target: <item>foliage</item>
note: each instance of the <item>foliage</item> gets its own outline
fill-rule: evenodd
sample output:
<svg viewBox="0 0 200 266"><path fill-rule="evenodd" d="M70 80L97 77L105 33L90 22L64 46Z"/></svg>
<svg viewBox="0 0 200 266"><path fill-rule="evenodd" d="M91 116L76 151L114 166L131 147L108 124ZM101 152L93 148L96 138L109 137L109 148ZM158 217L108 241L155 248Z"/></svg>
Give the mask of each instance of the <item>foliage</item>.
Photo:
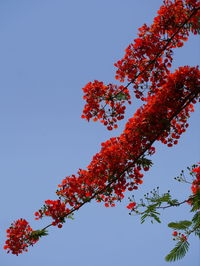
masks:
<svg viewBox="0 0 200 266"><path fill-rule="evenodd" d="M187 251L188 251L189 245L188 241L186 241L180 240L176 245L174 249L171 250L169 254L165 257L166 261L168 261L169 262L178 260L184 257Z"/></svg>
<svg viewBox="0 0 200 266"><path fill-rule="evenodd" d="M184 257L188 250L189 246L188 237L192 234L197 235L195 236L200 237L200 204L199 206L200 198L200 168L198 165L194 165L191 167L186 167L192 180L194 178L193 182L189 182L185 175L184 171L182 170L180 175L174 179L179 182L183 182L192 185L197 184L198 188L193 194L183 201L178 201L177 199L173 199L169 191L166 193L160 195L158 187L150 192L144 195L144 199L140 199L140 200L137 204L136 202L131 210L130 214L136 214L141 216L141 223L145 223L146 218L150 218L152 223L155 221L161 224L160 213L158 210L163 210L167 208L176 207L185 204L190 204L192 213L195 213L191 220L183 220L176 222L169 222L168 227L175 230L172 234L174 238L172 239L177 242L175 246L165 258L167 262L175 261ZM133 199L129 200L135 201L134 196Z"/></svg>
<svg viewBox="0 0 200 266"><path fill-rule="evenodd" d="M185 220L184 221L174 222L169 223L168 226L169 227L173 229L182 230L184 230L188 228L192 223L191 221Z"/></svg>
<svg viewBox="0 0 200 266"><path fill-rule="evenodd" d="M37 231L32 231L29 237L31 239L38 240L40 237L48 235L48 232L45 230L35 230Z"/></svg>

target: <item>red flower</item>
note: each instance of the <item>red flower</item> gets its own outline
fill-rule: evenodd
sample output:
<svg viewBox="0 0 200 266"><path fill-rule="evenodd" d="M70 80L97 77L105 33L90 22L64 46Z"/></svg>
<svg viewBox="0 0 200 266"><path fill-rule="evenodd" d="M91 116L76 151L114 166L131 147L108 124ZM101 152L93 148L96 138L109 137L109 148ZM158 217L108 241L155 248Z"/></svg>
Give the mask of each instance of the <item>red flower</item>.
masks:
<svg viewBox="0 0 200 266"><path fill-rule="evenodd" d="M131 209L135 209L133 208L137 205L136 204L135 202L132 202L130 203L126 206L127 208L133 210Z"/></svg>

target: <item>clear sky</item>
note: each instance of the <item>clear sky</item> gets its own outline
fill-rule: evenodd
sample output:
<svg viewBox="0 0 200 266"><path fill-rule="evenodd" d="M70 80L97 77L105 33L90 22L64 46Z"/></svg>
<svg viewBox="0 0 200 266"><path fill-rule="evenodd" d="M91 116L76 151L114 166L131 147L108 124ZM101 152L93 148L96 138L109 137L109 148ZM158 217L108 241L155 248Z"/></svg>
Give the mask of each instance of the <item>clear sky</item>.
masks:
<svg viewBox="0 0 200 266"><path fill-rule="evenodd" d="M133 105L129 107L125 121L122 121L118 130L110 132L97 123L88 123L80 118L84 104L81 89L86 83L95 79L113 83L115 70L113 64L123 56L125 47L136 37L137 30L144 22L151 23L162 0L83 0L16 0L0 0L0 7L0 118L0 168L1 186L0 201L1 207L0 230L0 244L2 248L5 240L5 231L13 220L25 217L36 230L49 223L48 218L41 222L35 221L33 215L47 199L54 199L57 186L66 175L76 173L77 169L86 167L95 153L99 151L101 142L120 134L128 117L132 116L140 102L133 101ZM189 207L165 211L162 217L163 223L159 225L148 223L140 225L139 217L129 216L125 207L129 201L125 200L115 208L105 208L102 204L91 203L81 209L75 216L75 221L68 221L62 229L50 228L48 235L26 253L17 257L13 255L8 255L0 248L0 266L60 265L81 266L144 266L148 265L159 266L169 265L164 261L164 257L174 245L171 235L172 231L167 228L167 222L189 218ZM188 131L183 135L179 144L171 149L162 144L156 145L157 153L152 157L154 165L144 178L144 183L135 195L137 199L155 187L160 186L160 190L165 192L169 189L182 200L190 193L188 185L178 184L173 179L183 168L199 161L200 155L199 127L200 108L196 105L196 111L192 114ZM200 57L199 37L193 35L183 48L176 50L173 68L183 65L198 65ZM198 266L200 261L198 240L192 237L190 250L184 259L173 264L177 266Z"/></svg>

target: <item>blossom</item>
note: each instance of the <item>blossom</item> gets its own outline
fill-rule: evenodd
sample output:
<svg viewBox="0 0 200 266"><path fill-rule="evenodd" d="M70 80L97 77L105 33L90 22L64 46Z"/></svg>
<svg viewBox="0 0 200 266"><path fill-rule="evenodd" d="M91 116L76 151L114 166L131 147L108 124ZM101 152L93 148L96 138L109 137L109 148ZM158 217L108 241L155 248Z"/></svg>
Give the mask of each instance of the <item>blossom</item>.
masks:
<svg viewBox="0 0 200 266"><path fill-rule="evenodd" d="M4 245L4 249L7 250L7 253L11 253L17 255L23 252L24 251L28 251L28 246L33 245L39 240L37 239L31 238L31 234L33 231L33 230L25 219L20 219L11 224L10 228L6 231L8 235L7 234L8 239L6 240L6 244Z"/></svg>
<svg viewBox="0 0 200 266"><path fill-rule="evenodd" d="M46 199L45 204L42 209L35 213L36 218L35 218L36 220L41 219L44 215L52 217L54 221L53 220L52 225L56 226L57 224L58 228L61 228L62 226L61 224L65 221L64 218L68 215L70 210L67 208L65 203L58 200L52 201L54 200L47 200Z"/></svg>
<svg viewBox="0 0 200 266"><path fill-rule="evenodd" d="M86 100L86 104L84 107L82 118L86 119L88 121L93 118L93 121L98 121L98 120L106 126L108 130L112 130L113 128L117 128L117 121L124 118L123 114L124 114L126 108L125 104L126 102L131 103L130 98L129 90L123 86L119 86L111 84L106 85L102 82L95 80L94 82L90 82L82 89L84 93L83 99Z"/></svg>
<svg viewBox="0 0 200 266"><path fill-rule="evenodd" d="M139 28L138 37L126 48L124 57L114 64L116 68L116 79L123 83L126 79L129 82L127 86L119 86L111 84L107 85L99 81L89 82L83 89L84 94L83 98L87 101L84 108L82 118L89 120L93 117L95 121L99 120L106 126L108 130L112 130L117 121L123 119L126 106L126 102L130 103L130 94L127 87L132 84L136 98L146 101L146 97L157 93L160 87L165 84L170 74L170 69L172 65L173 57L173 50L183 46L191 33L196 34L199 27L200 5L199 1L195 0L175 0L173 1L164 1L157 13L158 14L154 19L152 25L148 26L145 24ZM169 147L174 146L170 142Z"/></svg>
<svg viewBox="0 0 200 266"><path fill-rule="evenodd" d="M152 143L157 140L170 147L177 144L177 140L186 130L188 126L187 120L193 110L193 104L184 105L190 98L193 99L198 96L200 83L200 72L197 67L190 67L187 66L178 68L175 72L170 74L164 85L160 87L157 93L148 97L145 104L137 110L133 117L129 119L122 134L118 137L114 137L101 144L101 150L93 158L90 164L88 165L87 170L79 169L76 175L68 176L63 180L56 194L61 197L71 206L76 209L77 208L95 194L98 195L94 197L99 201L109 202L112 203L117 200L121 200L124 196L124 192L128 189L129 191L138 188L138 185L143 183L142 178L141 168L137 163L137 159L145 152L150 155L155 153L155 148L152 147ZM149 170L149 167L144 167L144 171ZM111 182L113 186L107 186Z"/></svg>
<svg viewBox="0 0 200 266"><path fill-rule="evenodd" d="M196 192L200 192L200 166L198 166L192 170L193 174L194 172L196 176L196 179L193 181L192 186L191 188L194 195L198 193Z"/></svg>
<svg viewBox="0 0 200 266"><path fill-rule="evenodd" d="M135 208L136 204L135 202L132 202L130 203L125 207L131 210Z"/></svg>

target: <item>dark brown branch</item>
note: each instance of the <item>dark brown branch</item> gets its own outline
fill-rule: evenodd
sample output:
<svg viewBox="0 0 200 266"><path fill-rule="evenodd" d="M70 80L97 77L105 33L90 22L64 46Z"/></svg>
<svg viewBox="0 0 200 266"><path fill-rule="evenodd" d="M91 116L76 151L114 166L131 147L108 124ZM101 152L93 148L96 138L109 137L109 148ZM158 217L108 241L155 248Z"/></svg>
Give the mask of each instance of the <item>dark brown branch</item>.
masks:
<svg viewBox="0 0 200 266"><path fill-rule="evenodd" d="M188 202L190 200L194 198L192 197L190 197L190 198L181 202L175 203L174 204L161 207L161 206L155 208L158 209L164 209L172 207L177 207L183 204Z"/></svg>
<svg viewBox="0 0 200 266"><path fill-rule="evenodd" d="M135 165L135 164L145 153L159 137L167 127L170 123L187 105L191 103L193 99L195 99L200 92L200 88L198 88L192 92L183 100L182 104L179 108L168 121L168 125L162 128L162 132L161 130L158 135L154 138L146 148L142 151L141 152L139 156L135 158L133 163L127 167L120 173L110 181L108 183L105 187L95 192L88 200L83 202L79 206L72 209L64 218L66 218L71 214L78 210L87 203L91 201L93 199L98 195L102 193L112 186L121 176L133 166ZM200 8L196 8L198 9L194 9L190 16L189 16L185 22L181 24L181 25L177 30L171 37L167 42L163 49L157 55L154 59L150 61L143 71L140 72L132 81L128 83L124 89L127 88L132 83L149 68L150 65L154 63L157 58L161 55L168 46L169 44L173 39L179 32L188 22L196 13ZM53 225L51 224L48 225L42 229L43 231Z"/></svg>

